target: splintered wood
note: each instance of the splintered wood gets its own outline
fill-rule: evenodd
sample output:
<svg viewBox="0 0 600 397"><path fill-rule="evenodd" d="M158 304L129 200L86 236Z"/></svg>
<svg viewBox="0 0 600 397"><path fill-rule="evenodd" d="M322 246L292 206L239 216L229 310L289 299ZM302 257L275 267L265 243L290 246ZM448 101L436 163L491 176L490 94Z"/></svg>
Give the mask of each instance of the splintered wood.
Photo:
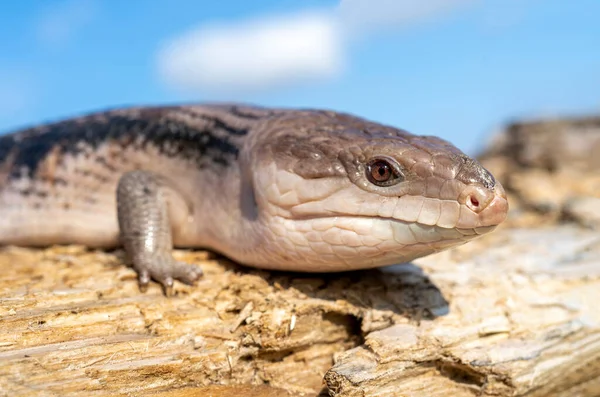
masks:
<svg viewBox="0 0 600 397"><path fill-rule="evenodd" d="M326 377L329 388L344 396L391 396L396 395L421 396L600 396L600 270L600 234L567 227L540 230L505 230L495 236L494 242L484 249L473 246L418 261L450 303L448 315L418 324L399 324L367 335L364 344L341 355Z"/></svg>
<svg viewBox="0 0 600 397"><path fill-rule="evenodd" d="M145 294L138 292L134 271L121 265L121 254L88 251L81 247L55 247L45 250L6 248L0 254L0 330L0 391L11 395L44 395L48 393L75 395L110 395L170 390L174 388L220 384L267 384L305 395L314 395L324 387L323 375L333 364L334 356L361 343L363 334L406 320L402 313L420 312L419 290L434 289L423 274L386 281L379 272L321 277L271 273L237 267L225 260L210 260L205 253L176 252L177 258L202 265L206 275L196 287L177 286L177 297L165 298L156 284ZM423 296L434 305L437 301L427 293ZM404 292L387 296L394 291Z"/></svg>
<svg viewBox="0 0 600 397"><path fill-rule="evenodd" d="M177 252L177 258L202 264L206 275L195 288L178 285L176 298L165 298L155 284L145 295L137 290L135 272L121 265L121 254L88 251L81 247L56 247L45 250L6 248L0 254L0 395L107 395L165 393L176 388L193 394L209 385L268 385L300 395L367 396L480 396L594 396L600 393L600 234L567 225L541 229L503 229L479 241L405 265L380 270L323 276L263 272L236 266L222 259L209 258L205 253ZM272 389L261 388L255 394L268 396ZM222 386L221 395L239 395L234 388L231 394Z"/></svg>

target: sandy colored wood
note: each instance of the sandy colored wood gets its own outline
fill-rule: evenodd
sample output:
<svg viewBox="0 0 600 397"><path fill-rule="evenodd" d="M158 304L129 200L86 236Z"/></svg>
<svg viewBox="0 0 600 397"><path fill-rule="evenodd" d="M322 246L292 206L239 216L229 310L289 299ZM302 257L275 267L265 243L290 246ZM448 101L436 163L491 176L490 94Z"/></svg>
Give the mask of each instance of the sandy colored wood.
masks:
<svg viewBox="0 0 600 397"><path fill-rule="evenodd" d="M496 234L485 249L475 244L453 252L444 253L416 261L422 266L450 303L448 314L429 321L401 324L369 334L364 344L341 355L326 377L329 388L341 396L523 396L600 396L600 233L568 226L539 229L504 230Z"/></svg>
<svg viewBox="0 0 600 397"><path fill-rule="evenodd" d="M152 397L298 397L302 395L300 394L289 392L282 389L269 387L264 385L258 386L226 386L215 385L211 386L194 388L183 388L170 391L151 394Z"/></svg>
<svg viewBox="0 0 600 397"><path fill-rule="evenodd" d="M165 298L155 284L144 295L138 291L134 272L121 264L120 253L89 251L82 247L56 247L45 250L7 248L0 252L0 350L0 390L11 395L45 395L49 393L98 396L163 391L174 388L218 384L268 384L294 392L314 396L323 389L323 375L333 364L335 355L360 344L363 335L384 327L446 304L439 293L417 267L410 267L407 275L390 278L377 271L320 277L264 272L238 267L224 260L210 260L205 253L177 252L178 259L201 263L206 275L196 287L177 285L175 298Z"/></svg>
<svg viewBox="0 0 600 397"><path fill-rule="evenodd" d="M546 396L551 395L593 396L600 394L600 261L600 234L568 225L550 228L514 230L506 228L456 250L417 260L415 265L324 277L264 272L239 267L223 260L212 260L204 253L177 252L178 258L201 263L207 275L197 287L177 286L177 296L168 300L155 285L145 295L138 292L133 271L120 265L120 254L88 251L81 247L57 247L45 250L9 248L0 252L0 395L138 395L167 392L181 388L193 392L204 386L222 384L268 384L305 396L317 396L327 384L335 396L448 395Z"/></svg>

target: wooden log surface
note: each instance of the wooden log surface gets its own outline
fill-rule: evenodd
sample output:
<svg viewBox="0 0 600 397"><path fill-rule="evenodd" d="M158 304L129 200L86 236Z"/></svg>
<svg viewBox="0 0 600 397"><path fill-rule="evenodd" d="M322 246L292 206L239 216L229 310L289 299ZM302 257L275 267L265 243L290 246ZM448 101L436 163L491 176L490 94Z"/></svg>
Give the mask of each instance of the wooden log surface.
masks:
<svg viewBox="0 0 600 397"><path fill-rule="evenodd" d="M600 396L600 236L597 232L569 227L556 228L507 230L495 236L495 242L483 250L469 246L474 252L456 251L417 261L450 303L448 313L430 321L400 324L369 334L364 344L341 355L326 377L329 387L344 396L390 396L394 395L427 396Z"/></svg>
<svg viewBox="0 0 600 397"><path fill-rule="evenodd" d="M600 234L570 225L541 229L503 229L488 237L454 250L418 260L415 264L327 277L264 272L238 267L224 260L209 260L204 252L177 252L180 259L202 263L207 276L195 287L178 286L175 298L165 298L156 285L144 294L137 291L134 272L120 264L120 253L91 252L81 247L56 247L45 250L6 248L0 255L0 390L7 395L110 395L157 392L218 384L266 384L304 395L318 395L326 385L334 396L430 395L570 395L591 396L600 394Z"/></svg>
<svg viewBox="0 0 600 397"><path fill-rule="evenodd" d="M443 305L439 293L420 272L413 276L388 279L378 271L321 277L271 273L242 268L223 260L209 260L205 253L177 252L178 259L201 263L206 273L204 278L196 287L176 286L177 296L167 299L155 284L144 295L138 291L134 272L120 264L120 253L89 251L82 247L55 247L45 250L7 248L0 255L0 268L3 274L0 286L0 389L14 394L29 395L50 392L89 395L109 395L167 390L177 387L217 384L266 384L313 396L323 388L322 375L332 366L335 355L360 344L363 335L405 319L403 313L420 312L425 298L430 304ZM421 297L420 290L432 290Z"/></svg>

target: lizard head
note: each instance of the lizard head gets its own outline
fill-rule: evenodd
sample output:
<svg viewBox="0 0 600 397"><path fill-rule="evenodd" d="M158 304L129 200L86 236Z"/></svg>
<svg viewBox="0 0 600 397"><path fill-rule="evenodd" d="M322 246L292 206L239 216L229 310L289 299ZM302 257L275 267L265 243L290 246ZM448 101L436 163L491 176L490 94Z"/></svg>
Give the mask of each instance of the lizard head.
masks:
<svg viewBox="0 0 600 397"><path fill-rule="evenodd" d="M329 112L295 112L269 121L268 134L255 134L261 138L254 141L253 178L256 207L263 226L264 238L270 240L273 248L262 254L281 261L294 261L298 270L315 271L336 271L380 266L404 262L461 244L493 230L507 217L508 205L503 186L477 162L449 143L439 138L413 135L401 130L344 114Z"/></svg>

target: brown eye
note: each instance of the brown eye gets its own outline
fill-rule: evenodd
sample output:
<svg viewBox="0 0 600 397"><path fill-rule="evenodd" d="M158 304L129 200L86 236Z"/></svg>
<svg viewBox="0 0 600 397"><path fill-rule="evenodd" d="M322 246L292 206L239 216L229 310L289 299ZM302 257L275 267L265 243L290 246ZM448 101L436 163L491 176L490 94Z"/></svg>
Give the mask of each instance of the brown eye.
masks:
<svg viewBox="0 0 600 397"><path fill-rule="evenodd" d="M394 184L399 177L399 174L395 167L388 161L383 159L375 159L368 163L366 171L368 180L376 185L383 186L388 186Z"/></svg>

